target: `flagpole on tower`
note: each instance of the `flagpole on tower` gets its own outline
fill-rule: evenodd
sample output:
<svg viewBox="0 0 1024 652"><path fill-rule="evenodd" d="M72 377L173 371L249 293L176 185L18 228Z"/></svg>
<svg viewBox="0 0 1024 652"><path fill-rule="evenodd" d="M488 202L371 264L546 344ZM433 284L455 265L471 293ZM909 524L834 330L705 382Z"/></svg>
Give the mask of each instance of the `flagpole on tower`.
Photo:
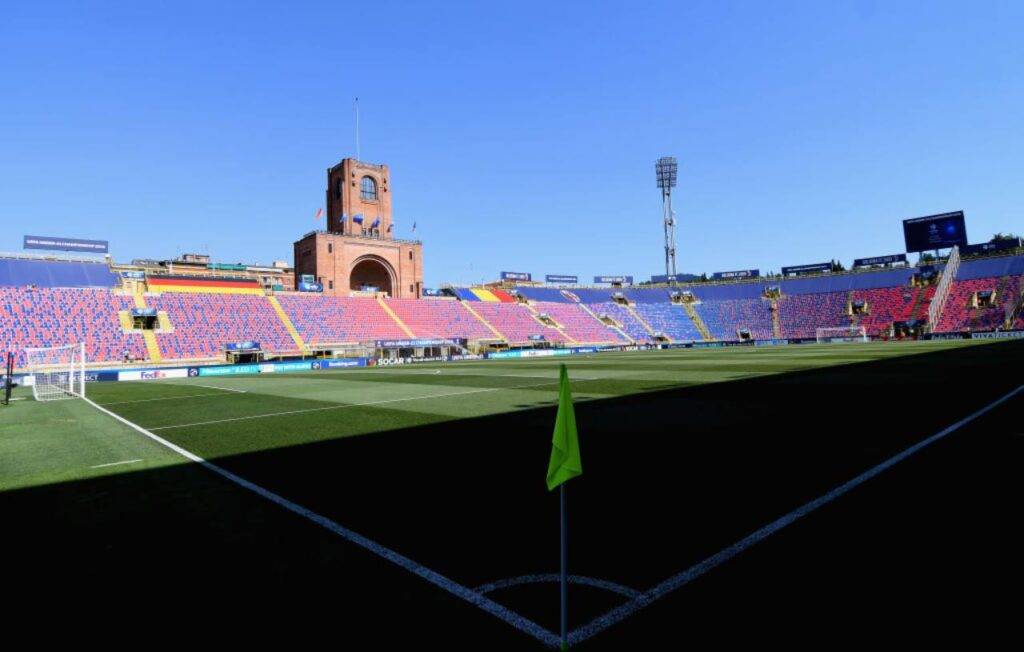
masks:
<svg viewBox="0 0 1024 652"><path fill-rule="evenodd" d="M361 160L360 146L359 121L359 110L358 97L356 97L354 103L355 125L355 134L356 156L356 160Z"/></svg>

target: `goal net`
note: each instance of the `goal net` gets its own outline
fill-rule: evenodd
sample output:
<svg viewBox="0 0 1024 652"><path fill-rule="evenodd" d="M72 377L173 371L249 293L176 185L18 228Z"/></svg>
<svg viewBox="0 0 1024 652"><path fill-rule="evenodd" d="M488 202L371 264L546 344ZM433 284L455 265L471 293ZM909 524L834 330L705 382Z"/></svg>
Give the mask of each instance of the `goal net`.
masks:
<svg viewBox="0 0 1024 652"><path fill-rule="evenodd" d="M75 398L85 398L85 343L62 346L26 349L27 366L31 379L34 398L38 401L46 401Z"/></svg>
<svg viewBox="0 0 1024 652"><path fill-rule="evenodd" d="M844 327L820 327L816 329L817 343L854 342L869 342L866 330L864 326L846 326Z"/></svg>

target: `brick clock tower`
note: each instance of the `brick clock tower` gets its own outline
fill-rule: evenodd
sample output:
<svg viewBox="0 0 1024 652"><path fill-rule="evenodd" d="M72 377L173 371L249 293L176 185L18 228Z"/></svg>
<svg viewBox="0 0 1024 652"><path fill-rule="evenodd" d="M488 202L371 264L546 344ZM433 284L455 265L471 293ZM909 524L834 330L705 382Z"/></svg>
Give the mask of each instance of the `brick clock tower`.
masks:
<svg viewBox="0 0 1024 652"><path fill-rule="evenodd" d="M325 295L348 296L353 292L375 290L397 298L419 298L422 293L422 243L418 241L398 240L393 237L392 202L388 167L347 158L327 170L327 230L309 233L294 244L295 277L298 284L304 275L312 275L322 285Z"/></svg>

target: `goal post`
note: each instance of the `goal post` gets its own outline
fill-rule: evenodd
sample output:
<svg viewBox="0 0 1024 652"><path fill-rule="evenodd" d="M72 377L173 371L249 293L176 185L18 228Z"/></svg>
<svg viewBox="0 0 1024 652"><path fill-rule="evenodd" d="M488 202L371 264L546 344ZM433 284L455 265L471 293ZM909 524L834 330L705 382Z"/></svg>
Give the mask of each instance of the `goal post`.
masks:
<svg viewBox="0 0 1024 652"><path fill-rule="evenodd" d="M53 347L29 348L25 350L28 373L32 380L33 397L38 401L47 401L85 397L85 342Z"/></svg>
<svg viewBox="0 0 1024 652"><path fill-rule="evenodd" d="M817 343L867 342L869 339L864 326L845 326L841 327L820 327L816 329Z"/></svg>

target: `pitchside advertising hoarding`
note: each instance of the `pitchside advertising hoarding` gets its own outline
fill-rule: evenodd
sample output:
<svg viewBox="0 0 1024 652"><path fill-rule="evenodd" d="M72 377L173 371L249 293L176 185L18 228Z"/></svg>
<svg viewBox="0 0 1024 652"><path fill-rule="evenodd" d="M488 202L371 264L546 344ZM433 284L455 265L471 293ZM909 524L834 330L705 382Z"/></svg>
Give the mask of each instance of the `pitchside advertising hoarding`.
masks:
<svg viewBox="0 0 1024 652"><path fill-rule="evenodd" d="M906 248L906 252L919 252L950 248L954 246L963 247L968 245L964 214L961 210L947 213L926 216L904 220L903 225Z"/></svg>
<svg viewBox="0 0 1024 652"><path fill-rule="evenodd" d="M712 276L713 279L726 279L749 278L756 278L760 276L759 269L748 269L746 270L739 270L719 272L715 272Z"/></svg>
<svg viewBox="0 0 1024 652"><path fill-rule="evenodd" d="M879 256L868 258L855 259L853 267L864 267L880 265L884 265L898 263L906 263L907 261L906 254L895 254L893 255Z"/></svg>
<svg viewBox="0 0 1024 652"><path fill-rule="evenodd" d="M573 275L545 275L545 282L550 283L574 284L578 283L578 277Z"/></svg>
<svg viewBox="0 0 1024 652"><path fill-rule="evenodd" d="M44 236L24 235L23 240L23 249L29 249L74 252L78 253L105 254L109 252L109 242L104 240L94 240L54 236Z"/></svg>
<svg viewBox="0 0 1024 652"><path fill-rule="evenodd" d="M618 276L594 276L594 283L599 284L626 284L630 285L633 284L633 276L627 275L620 275Z"/></svg>
<svg viewBox="0 0 1024 652"><path fill-rule="evenodd" d="M823 262L825 263L820 263L790 266L786 266L782 267L782 276L797 275L801 275L815 273L826 272L831 270L832 266L832 262Z"/></svg>
<svg viewBox="0 0 1024 652"><path fill-rule="evenodd" d="M522 281L532 281L532 273L505 271L501 271L500 276L501 280Z"/></svg>

